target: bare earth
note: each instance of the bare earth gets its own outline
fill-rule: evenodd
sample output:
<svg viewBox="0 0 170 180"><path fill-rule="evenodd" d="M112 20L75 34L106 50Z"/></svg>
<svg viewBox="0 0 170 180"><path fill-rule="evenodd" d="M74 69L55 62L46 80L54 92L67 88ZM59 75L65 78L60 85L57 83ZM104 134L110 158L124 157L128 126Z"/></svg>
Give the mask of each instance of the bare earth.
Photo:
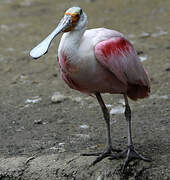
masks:
<svg viewBox="0 0 170 180"><path fill-rule="evenodd" d="M170 60L170 0L143 0L139 1L129 0L124 1L120 0L77 0L73 1L61 0L0 0L0 7L0 123L0 180L101 180L117 180L121 179L138 180L170 180ZM29 57L29 51L54 29L62 16L65 9L77 4L82 7L88 16L88 20L89 28L100 27L105 27L117 30L125 34L133 44L137 51L150 75L151 81L151 95L149 98L130 103L132 109L133 135L136 149L143 154L154 159L151 163L136 161L131 162L125 175L121 174L120 170L123 160L112 160L106 159L92 167L90 165L96 157L82 157L79 153L84 153L98 151L102 151L105 145L105 128L102 113L96 99L70 89L61 79L59 69L56 60L58 43L61 36L57 37L53 43L51 49L47 54L37 61L33 60ZM112 139L113 145L121 149L125 149L127 144L127 131L125 118L123 113L113 113L111 117ZM119 111L123 106L122 101L122 96L106 94L103 96L107 105L110 110L118 107ZM60 96L60 100L56 103L52 102L51 97L57 92Z"/></svg>

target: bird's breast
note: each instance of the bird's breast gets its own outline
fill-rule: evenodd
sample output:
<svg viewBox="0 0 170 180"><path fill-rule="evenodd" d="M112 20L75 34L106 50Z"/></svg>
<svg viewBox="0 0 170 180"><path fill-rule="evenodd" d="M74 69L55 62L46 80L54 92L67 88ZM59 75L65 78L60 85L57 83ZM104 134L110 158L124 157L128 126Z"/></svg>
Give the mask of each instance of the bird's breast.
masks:
<svg viewBox="0 0 170 180"><path fill-rule="evenodd" d="M82 44L79 46L78 47L65 41L65 43L63 43L60 45L58 55L59 53L59 62L62 70L72 77L73 78L78 76L79 78L83 78L87 72L90 73L95 67L96 60L94 56L93 48L90 48L90 43L85 44L87 45Z"/></svg>
<svg viewBox="0 0 170 180"><path fill-rule="evenodd" d="M71 74L70 75L75 73L79 71L79 68L69 56L67 56L67 54L62 53L60 54L59 63L62 70L63 71L67 73L67 74Z"/></svg>

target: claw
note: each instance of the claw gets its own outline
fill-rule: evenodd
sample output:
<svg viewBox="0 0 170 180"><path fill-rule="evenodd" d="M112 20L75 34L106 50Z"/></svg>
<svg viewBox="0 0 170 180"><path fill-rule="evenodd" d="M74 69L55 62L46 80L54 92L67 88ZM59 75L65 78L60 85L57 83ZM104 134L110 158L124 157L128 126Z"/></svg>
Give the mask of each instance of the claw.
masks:
<svg viewBox="0 0 170 180"><path fill-rule="evenodd" d="M125 160L122 167L122 171L124 174L126 167L127 169L127 167L129 163L130 162L135 159L139 159L147 162L151 162L152 160L143 156L136 151L133 146L129 146L128 149L116 155L114 155L110 158L109 158L110 160L117 159L125 158Z"/></svg>
<svg viewBox="0 0 170 180"><path fill-rule="evenodd" d="M111 156L109 157L113 157L114 156L113 152L121 153L120 152L122 151L119 149L114 149L110 146L108 147L104 150L104 151L100 153L101 152L95 153L86 153L88 154L84 153L86 154L81 154L81 156L98 156L95 161L93 161L92 165L94 165L99 162L105 158Z"/></svg>
<svg viewBox="0 0 170 180"><path fill-rule="evenodd" d="M92 165L95 165L96 164L105 158L111 155L107 153L102 153L101 155L97 157L95 161L93 161Z"/></svg>

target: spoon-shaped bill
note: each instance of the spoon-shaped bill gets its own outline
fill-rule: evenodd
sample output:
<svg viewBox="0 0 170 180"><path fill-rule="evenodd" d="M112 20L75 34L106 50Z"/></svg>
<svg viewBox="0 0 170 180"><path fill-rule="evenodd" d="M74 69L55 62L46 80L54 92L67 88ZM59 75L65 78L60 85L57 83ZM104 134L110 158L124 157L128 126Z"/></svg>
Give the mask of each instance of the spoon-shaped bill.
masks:
<svg viewBox="0 0 170 180"><path fill-rule="evenodd" d="M60 22L56 29L53 30L52 33L51 33L39 44L30 51L30 56L34 58L35 59L37 59L46 53L47 53L48 50L52 41L55 37L56 36L62 31L68 28L72 25L72 20L71 16L67 15L66 14Z"/></svg>
<svg viewBox="0 0 170 180"><path fill-rule="evenodd" d="M61 30L58 29L58 27L50 34L48 35L50 36L48 36L39 44L37 46L31 50L30 55L31 56L35 59L39 58L40 57L46 53L47 53L48 50L50 46L51 42L57 34L59 34Z"/></svg>

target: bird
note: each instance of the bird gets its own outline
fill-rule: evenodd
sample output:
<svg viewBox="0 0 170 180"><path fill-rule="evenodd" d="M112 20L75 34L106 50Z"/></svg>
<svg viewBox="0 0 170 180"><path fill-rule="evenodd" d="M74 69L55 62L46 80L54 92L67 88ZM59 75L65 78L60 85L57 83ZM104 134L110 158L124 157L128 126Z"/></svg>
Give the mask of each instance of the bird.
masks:
<svg viewBox="0 0 170 180"><path fill-rule="evenodd" d="M125 159L122 168L123 173L130 162L135 159L151 162L151 159L143 156L143 155L136 151L132 138L131 123L131 111L128 98L135 101L139 99L148 97L150 93L150 79L148 73L144 68L131 42L121 33L115 30L101 28L87 29L87 14L79 7L75 6L66 10L63 17L60 21L58 25L43 41L30 51L30 56L35 59L39 58L47 52L53 39L60 33L63 33L62 37L59 44L57 57L57 61L60 67L61 75L62 78L70 88L92 96L96 97L103 113L106 127L106 148L101 152L80 154L84 156L96 156L96 158L91 165L94 165L105 158L114 159ZM110 113L106 106L102 97L101 93L120 94L123 96L125 103L125 110L124 114L127 122L128 140L127 147L124 151L114 148L113 147L111 138L110 117Z"/></svg>

